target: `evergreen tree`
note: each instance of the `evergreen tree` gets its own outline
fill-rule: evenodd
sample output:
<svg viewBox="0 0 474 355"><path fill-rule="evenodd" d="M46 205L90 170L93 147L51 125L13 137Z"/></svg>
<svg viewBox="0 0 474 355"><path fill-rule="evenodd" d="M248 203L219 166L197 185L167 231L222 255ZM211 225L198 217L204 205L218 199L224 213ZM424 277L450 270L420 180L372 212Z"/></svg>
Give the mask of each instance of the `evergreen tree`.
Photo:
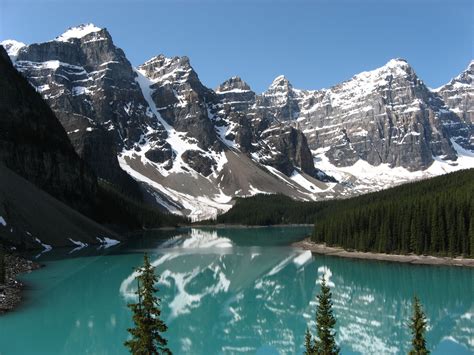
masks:
<svg viewBox="0 0 474 355"><path fill-rule="evenodd" d="M317 309L316 317L317 337L314 344L314 349L316 354L325 355L339 354L339 349L336 345L334 327L336 323L336 320L333 314L332 307L332 295L330 290L323 275L321 282L321 292L317 297L319 303Z"/></svg>
<svg viewBox="0 0 474 355"><path fill-rule="evenodd" d="M129 328L128 331L133 337L124 343L129 349L132 354L137 355L171 354L171 351L166 347L167 341L161 334L167 330L165 323L160 319L161 311L159 306L160 300L154 295L158 290L154 286L157 281L153 266L150 263L147 254L144 254L144 266L136 270L140 274L136 277L138 284L138 288L136 292L138 296L138 303L133 303L128 305L133 313L134 328Z"/></svg>
<svg viewBox="0 0 474 355"><path fill-rule="evenodd" d="M305 350L304 355L315 355L316 353L316 352L313 339L311 334L308 328L306 329L305 338Z"/></svg>
<svg viewBox="0 0 474 355"><path fill-rule="evenodd" d="M419 299L415 295L413 303L413 314L409 325L413 337L412 340L412 348L409 352L409 355L423 355L430 354L426 347L425 334L427 322L426 317L422 309Z"/></svg>
<svg viewBox="0 0 474 355"><path fill-rule="evenodd" d="M2 244L0 244L0 284L5 284L6 282L6 265L4 249Z"/></svg>
<svg viewBox="0 0 474 355"><path fill-rule="evenodd" d="M471 219L469 231L470 249L470 256L474 258L474 219Z"/></svg>

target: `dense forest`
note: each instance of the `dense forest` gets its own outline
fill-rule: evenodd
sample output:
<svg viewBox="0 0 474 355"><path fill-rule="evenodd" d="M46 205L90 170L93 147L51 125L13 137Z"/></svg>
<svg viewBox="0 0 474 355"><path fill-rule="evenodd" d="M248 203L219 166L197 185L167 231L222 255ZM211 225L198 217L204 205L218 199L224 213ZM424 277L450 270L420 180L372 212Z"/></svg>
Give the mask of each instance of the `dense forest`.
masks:
<svg viewBox="0 0 474 355"><path fill-rule="evenodd" d="M176 215L170 213L148 205L140 201L137 201L127 195L120 192L112 185L100 179L99 183L94 213L91 217L98 222L104 224L112 226L118 226L122 229L125 228L131 229L156 228L167 226L176 226L189 223L188 219L182 216Z"/></svg>
<svg viewBox="0 0 474 355"><path fill-rule="evenodd" d="M314 223L315 227L312 238L315 242L357 250L394 253L409 253L453 256L457 255L474 256L474 168L445 175L347 199L317 202L301 202L279 195L262 195L238 200L232 209L217 218L217 223L260 225L291 223Z"/></svg>
<svg viewBox="0 0 474 355"><path fill-rule="evenodd" d="M237 198L234 206L227 213L217 216L216 223L231 224L254 225L296 224L313 224L317 214L322 211L327 204L326 202L310 202L296 201L285 195L280 195L261 194L247 198Z"/></svg>
<svg viewBox="0 0 474 355"><path fill-rule="evenodd" d="M474 169L471 169L400 186L379 192L357 197L329 205L322 213L315 216L315 227L312 239L316 242L321 242L350 249L381 252L426 254L455 256L456 255L474 256Z"/></svg>

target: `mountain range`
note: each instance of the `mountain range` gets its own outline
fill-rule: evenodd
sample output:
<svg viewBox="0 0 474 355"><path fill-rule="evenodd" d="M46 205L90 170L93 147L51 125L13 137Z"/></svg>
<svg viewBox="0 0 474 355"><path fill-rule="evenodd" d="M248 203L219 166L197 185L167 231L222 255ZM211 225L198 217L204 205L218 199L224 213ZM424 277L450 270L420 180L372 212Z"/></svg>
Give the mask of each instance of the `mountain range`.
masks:
<svg viewBox="0 0 474 355"><path fill-rule="evenodd" d="M53 40L28 45L12 40L1 41L17 71L21 73L44 99L61 124L69 139L63 150L51 140L46 144L79 158L76 169L83 169L79 186L86 191L94 188L84 171L89 171L131 198L195 220L211 218L231 208L234 198L264 193L281 193L300 200L316 200L350 196L418 179L474 166L474 85L474 61L458 76L438 89L428 88L405 59L393 59L380 68L359 74L331 88L318 90L298 90L283 76L278 76L264 93L255 93L245 81L238 77L230 78L213 90L202 84L188 57L167 57L160 54L134 68L122 50L115 45L109 32L90 23L71 28Z"/></svg>

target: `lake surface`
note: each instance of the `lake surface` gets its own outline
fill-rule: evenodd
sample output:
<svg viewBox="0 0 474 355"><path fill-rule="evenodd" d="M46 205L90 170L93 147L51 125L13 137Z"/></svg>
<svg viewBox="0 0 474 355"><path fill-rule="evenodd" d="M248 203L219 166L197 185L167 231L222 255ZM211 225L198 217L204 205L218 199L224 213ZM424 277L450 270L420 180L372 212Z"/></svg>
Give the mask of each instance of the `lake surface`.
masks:
<svg viewBox="0 0 474 355"><path fill-rule="evenodd" d="M314 327L315 297L319 290L318 278L325 274L332 288L335 314L337 321L337 339L343 354L405 354L411 338L406 326L411 313L411 298L416 293L421 299L429 320L428 344L433 354L472 354L474 350L474 269L464 268L408 265L383 262L354 260L325 256L313 256L308 252L290 247L291 242L302 238L310 229L302 227L279 228L227 229L209 230L198 229L149 233L142 238L102 251L91 247L81 250L54 250L37 257L47 267L22 277L28 286L23 304L17 311L0 317L0 354L128 354L122 342L127 339L127 327L131 326L131 315L126 305L134 299L135 284L132 269L142 263L143 252L148 252L161 278L158 287L163 306L162 315L169 328L166 336L174 353L209 354L255 353L260 354L283 354L302 353L306 326Z"/></svg>

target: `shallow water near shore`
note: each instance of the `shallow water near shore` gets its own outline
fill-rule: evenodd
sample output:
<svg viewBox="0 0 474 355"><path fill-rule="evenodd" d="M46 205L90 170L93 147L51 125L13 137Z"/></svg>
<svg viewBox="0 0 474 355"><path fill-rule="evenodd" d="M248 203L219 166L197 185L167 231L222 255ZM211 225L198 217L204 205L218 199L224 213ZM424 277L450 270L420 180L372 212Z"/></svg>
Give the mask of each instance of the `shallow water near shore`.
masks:
<svg viewBox="0 0 474 355"><path fill-rule="evenodd" d="M430 326L427 339L432 354L473 354L474 347L474 270L467 268L413 265L384 262L346 259L321 255L312 256L310 252L291 247L291 243L306 237L310 227L274 227L249 229L194 229L148 232L141 238L105 250L92 247L79 250L54 250L37 257L47 267L22 277L27 286L24 295L25 299L19 309L0 317L0 354L128 354L122 342L127 339L127 328L131 326L131 315L126 305L133 300L136 288L132 268L141 265L143 253L147 251L161 279L158 285L162 304L162 315L169 328L166 336L174 353L207 354L249 353L266 354L302 353L305 327L314 328L315 297L319 290L318 278L324 274L328 279L333 293L334 311L337 321L337 339L343 354L406 354L411 336L406 325L411 314L411 298L415 293L420 297L428 317Z"/></svg>

